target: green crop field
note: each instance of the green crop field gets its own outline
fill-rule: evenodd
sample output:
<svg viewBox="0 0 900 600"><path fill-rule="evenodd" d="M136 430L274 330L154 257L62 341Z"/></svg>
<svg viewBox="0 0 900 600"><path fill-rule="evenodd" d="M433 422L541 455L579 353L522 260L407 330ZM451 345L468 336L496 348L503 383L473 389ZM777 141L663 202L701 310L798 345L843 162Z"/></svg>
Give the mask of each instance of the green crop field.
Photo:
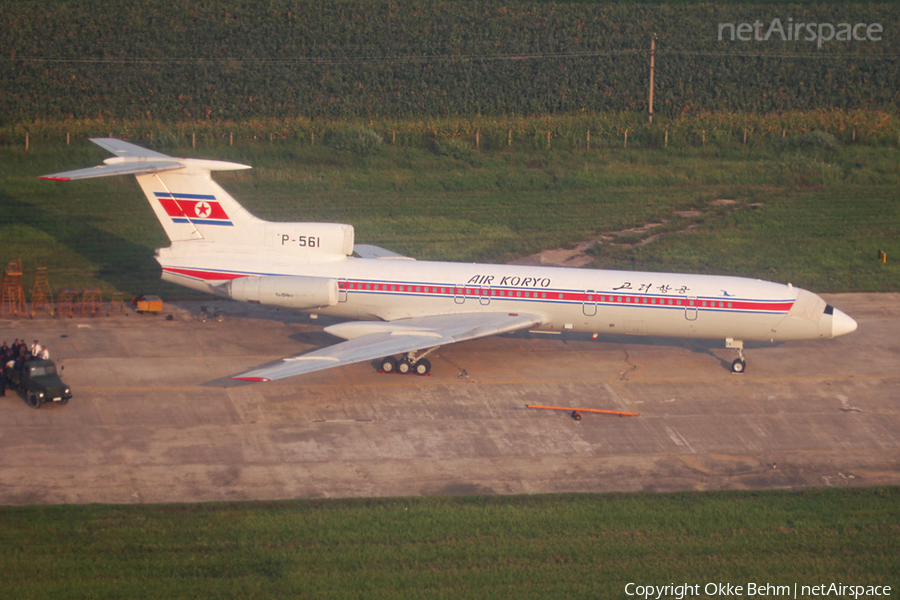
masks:
<svg viewBox="0 0 900 600"><path fill-rule="evenodd" d="M607 233L613 238L588 250L595 268L732 274L793 283L817 292L899 291L900 217L898 150L892 146L842 145L832 148L809 148L788 143L730 144L653 149L498 149L479 152L465 142L452 149L384 144L380 152L362 158L338 152L326 145L292 140L164 149L170 153L236 161L254 166L253 170L216 174L217 180L252 212L268 220L345 222L355 226L357 242L375 244L421 259L461 261L505 262L546 249L568 247ZM109 155L83 139L68 146L58 142L35 144L26 152L22 147L0 146L0 260L23 259L28 290L35 265L46 263L53 288L100 286L104 292L186 294L191 292L159 282L153 250L169 244L133 178L123 177L63 183L38 180L36 176L97 164ZM644 233L613 234L651 223L661 225ZM884 266L875 259L879 248L890 257Z"/></svg>
<svg viewBox="0 0 900 600"><path fill-rule="evenodd" d="M17 599L82 598L523 598L627 598L625 584L664 585L724 583L739 585L756 584L893 586L889 598L897 593L900 552L900 492L895 488L853 488L796 491L433 498L363 499L175 505L0 507L0 597Z"/></svg>
<svg viewBox="0 0 900 600"><path fill-rule="evenodd" d="M167 0L120 0L97 11L95 3L72 0L33 0L0 4L4 34L0 42L0 123L105 117L156 120L245 120L262 117L357 118L646 111L651 36L657 35L655 111L664 116L715 111L767 113L814 109L895 111L900 100L896 32L900 17L900 6L888 2L742 3L732 2L541 2L486 0L351 1L271 0L263 6L234 0L174 3ZM771 34L768 41L750 41L721 35L720 24L762 23L768 31L776 19L789 30L789 23L878 24L883 33L858 40L832 31L832 40L821 44Z"/></svg>

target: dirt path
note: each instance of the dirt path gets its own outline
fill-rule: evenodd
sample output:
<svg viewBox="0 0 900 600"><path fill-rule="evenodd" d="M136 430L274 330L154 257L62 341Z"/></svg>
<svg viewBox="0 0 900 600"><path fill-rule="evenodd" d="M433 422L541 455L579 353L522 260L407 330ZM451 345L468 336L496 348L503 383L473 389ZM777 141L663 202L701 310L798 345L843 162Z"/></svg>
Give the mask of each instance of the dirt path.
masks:
<svg viewBox="0 0 900 600"><path fill-rule="evenodd" d="M644 234L669 223L671 219L664 219L660 222L648 223L638 227L602 234L578 244L571 248L559 248L547 250L511 261L507 264L520 265L531 265L573 267L582 267L591 263L595 258L587 253L590 248L602 244L618 245L630 247L640 247L651 243L661 238L663 233L651 234L635 243L628 243L616 242L617 239L627 236L631 237ZM685 219L684 226L668 233L688 231L696 228L697 224L687 219L703 216L706 211L725 206L734 209L738 207L738 201L727 199L718 199L711 202L705 210L697 210L675 211L672 217Z"/></svg>

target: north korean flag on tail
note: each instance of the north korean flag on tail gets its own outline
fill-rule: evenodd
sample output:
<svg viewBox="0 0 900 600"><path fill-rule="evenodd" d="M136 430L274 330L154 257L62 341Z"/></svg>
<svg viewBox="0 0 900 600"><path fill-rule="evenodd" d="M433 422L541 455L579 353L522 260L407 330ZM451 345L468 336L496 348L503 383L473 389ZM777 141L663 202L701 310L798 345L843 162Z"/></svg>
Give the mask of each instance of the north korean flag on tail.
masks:
<svg viewBox="0 0 900 600"><path fill-rule="evenodd" d="M169 217L176 223L189 223L207 225L233 226L232 222L220 204L213 195L167 193L155 192L157 198Z"/></svg>

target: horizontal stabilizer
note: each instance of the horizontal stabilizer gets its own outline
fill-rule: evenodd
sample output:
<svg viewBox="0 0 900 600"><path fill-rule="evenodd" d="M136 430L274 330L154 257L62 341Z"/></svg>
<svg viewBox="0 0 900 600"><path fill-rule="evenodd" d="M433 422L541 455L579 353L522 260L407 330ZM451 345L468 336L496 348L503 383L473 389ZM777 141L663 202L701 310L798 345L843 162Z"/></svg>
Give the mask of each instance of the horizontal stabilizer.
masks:
<svg viewBox="0 0 900 600"><path fill-rule="evenodd" d="M89 168L53 174L39 177L41 179L57 181L65 181L133 174L140 175L156 173L185 168L184 164L176 160L169 158L165 160L130 162L125 162L113 164L105 164Z"/></svg>
<svg viewBox="0 0 900 600"><path fill-rule="evenodd" d="M159 158L170 158L169 156L114 138L90 138L90 141L117 156L124 157Z"/></svg>
<svg viewBox="0 0 900 600"><path fill-rule="evenodd" d="M172 157L126 142L112 138L93 138L89 140L117 156L105 160L103 165L77 170L58 173L38 177L45 180L64 181L124 175L146 175L187 168L193 168L208 171L219 171L249 169L250 166L221 161Z"/></svg>

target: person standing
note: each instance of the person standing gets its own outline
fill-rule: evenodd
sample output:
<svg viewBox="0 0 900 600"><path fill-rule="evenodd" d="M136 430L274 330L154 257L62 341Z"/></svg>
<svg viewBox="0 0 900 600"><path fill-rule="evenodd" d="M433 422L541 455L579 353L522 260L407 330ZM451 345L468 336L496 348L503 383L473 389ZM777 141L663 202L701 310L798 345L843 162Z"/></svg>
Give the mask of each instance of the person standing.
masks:
<svg viewBox="0 0 900 600"><path fill-rule="evenodd" d="M4 340L0 346L0 397L5 397L5 393L7 385L7 381L5 373L6 368L6 364L9 360L11 351Z"/></svg>

